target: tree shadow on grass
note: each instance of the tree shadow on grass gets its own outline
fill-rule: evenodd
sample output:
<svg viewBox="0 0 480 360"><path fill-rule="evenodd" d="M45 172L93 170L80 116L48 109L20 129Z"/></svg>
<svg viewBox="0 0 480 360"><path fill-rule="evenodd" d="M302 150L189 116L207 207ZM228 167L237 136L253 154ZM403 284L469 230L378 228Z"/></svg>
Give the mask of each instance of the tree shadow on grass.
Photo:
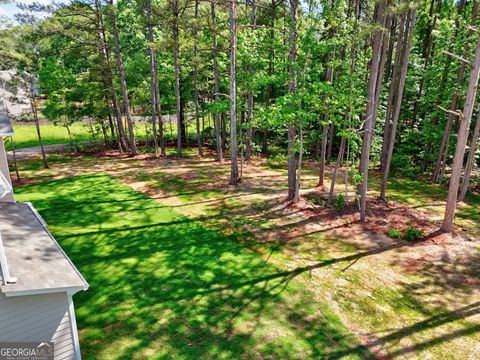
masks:
<svg viewBox="0 0 480 360"><path fill-rule="evenodd" d="M376 333L377 339L369 343L370 347L374 348L387 346L393 343L397 343L403 338L425 331L439 327L443 325L457 321L465 320L469 318L480 314L480 302L476 302L452 311L447 311L441 312L427 319L399 329L394 329L386 335L379 337ZM470 323L462 329L456 330L409 346L401 347L387 353L389 358L393 358L419 351L465 336L469 336L480 332L480 324ZM338 352L333 352L328 356L332 359L340 359L349 354L349 352L342 351Z"/></svg>
<svg viewBox="0 0 480 360"><path fill-rule="evenodd" d="M331 351L344 352L355 358L368 358L372 355L350 334L328 307L315 301L312 293L294 279L304 271L283 272L236 242L204 227L201 223L187 219L172 210L104 175L77 177L19 189L21 199L32 201L50 225L50 229L90 284L89 290L75 296L82 350L85 357L140 358L255 358L326 358Z"/></svg>
<svg viewBox="0 0 480 360"><path fill-rule="evenodd" d="M445 302L454 302L464 295L469 296L480 291L480 250L460 257L450 254L447 250L443 250L438 260L433 262L428 259L421 261L414 267L416 274L420 275L421 281L409 284L403 284L406 291L419 297L434 295L437 300L438 305L445 306Z"/></svg>

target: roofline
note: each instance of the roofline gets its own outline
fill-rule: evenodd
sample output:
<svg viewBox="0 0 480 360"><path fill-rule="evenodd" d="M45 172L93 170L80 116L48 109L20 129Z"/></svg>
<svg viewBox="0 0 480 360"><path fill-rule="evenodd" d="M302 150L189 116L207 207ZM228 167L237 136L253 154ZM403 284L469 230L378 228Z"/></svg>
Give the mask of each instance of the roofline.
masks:
<svg viewBox="0 0 480 360"><path fill-rule="evenodd" d="M24 290L12 291L8 291L8 287L2 285L2 291L6 297L15 297L22 296L37 295L66 292L70 296L80 291L85 291L86 289L80 286L74 287L63 287L46 289ZM4 290L7 289L7 291Z"/></svg>
<svg viewBox="0 0 480 360"><path fill-rule="evenodd" d="M83 286L80 288L84 291L88 290L89 286L88 282L87 282L83 276L62 248L58 243L51 233L49 231L47 227L47 225L45 221L38 212L31 202L26 202L30 209L34 214L36 218L47 233L50 237L54 243L66 259L83 282Z"/></svg>

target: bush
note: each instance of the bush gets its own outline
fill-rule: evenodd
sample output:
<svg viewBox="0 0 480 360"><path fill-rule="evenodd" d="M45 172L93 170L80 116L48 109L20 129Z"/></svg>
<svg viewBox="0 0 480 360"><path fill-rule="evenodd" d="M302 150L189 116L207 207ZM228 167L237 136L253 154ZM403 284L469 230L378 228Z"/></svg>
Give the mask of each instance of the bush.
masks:
<svg viewBox="0 0 480 360"><path fill-rule="evenodd" d="M403 234L403 238L408 241L413 241L421 238L425 235L424 234L423 230L412 227L408 227L404 232Z"/></svg>
<svg viewBox="0 0 480 360"><path fill-rule="evenodd" d="M267 163L269 167L274 168L281 168L285 167L288 158L286 154L280 153L278 154L272 155L267 158Z"/></svg>
<svg viewBox="0 0 480 360"><path fill-rule="evenodd" d="M416 227L409 227L402 232L394 228L391 228L388 232L388 236L392 238L398 239L401 238L408 241L414 241L419 239L423 237L425 235L424 234L423 230L415 228Z"/></svg>
<svg viewBox="0 0 480 360"><path fill-rule="evenodd" d="M344 209L346 202L345 196L342 194L338 194L335 199L334 203L331 205L336 209L342 211Z"/></svg>
<svg viewBox="0 0 480 360"><path fill-rule="evenodd" d="M394 238L400 238L401 236L400 232L397 229L393 228L389 230L388 235L389 237Z"/></svg>
<svg viewBox="0 0 480 360"><path fill-rule="evenodd" d="M327 202L324 198L321 197L317 194L307 194L305 197L307 200L318 206L325 206Z"/></svg>

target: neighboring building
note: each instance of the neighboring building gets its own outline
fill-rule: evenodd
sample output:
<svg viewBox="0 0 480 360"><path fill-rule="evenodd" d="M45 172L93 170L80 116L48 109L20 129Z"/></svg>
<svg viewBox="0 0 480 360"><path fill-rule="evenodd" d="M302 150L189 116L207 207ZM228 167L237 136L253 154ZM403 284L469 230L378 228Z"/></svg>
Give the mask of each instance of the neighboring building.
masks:
<svg viewBox="0 0 480 360"><path fill-rule="evenodd" d="M48 230L45 222L30 203L18 203L14 200L3 137L13 135L13 130L7 114L0 103L0 266L0 342L32 342L47 343L39 346L48 346L48 342L54 342L54 359L80 359L80 350L72 296L79 291L87 290L88 284Z"/></svg>

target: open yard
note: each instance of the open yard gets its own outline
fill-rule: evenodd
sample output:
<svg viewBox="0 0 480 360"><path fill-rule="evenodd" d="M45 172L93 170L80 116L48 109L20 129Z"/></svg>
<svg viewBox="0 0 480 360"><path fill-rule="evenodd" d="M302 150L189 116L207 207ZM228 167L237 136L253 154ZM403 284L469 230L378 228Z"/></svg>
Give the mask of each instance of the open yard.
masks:
<svg viewBox="0 0 480 360"><path fill-rule="evenodd" d="M16 149L22 149L40 146L35 125L31 124L26 125L14 124L14 140ZM103 143L103 135L101 129L98 125L93 127L94 134L87 123L75 122L70 127L72 139L76 144L95 141ZM69 144L70 141L66 127L49 123L41 125L41 133L43 145L48 145ZM137 123L135 126L135 133L139 141L146 141L146 133L148 130L148 138L151 143L152 139L151 124L145 128L145 123ZM170 126L169 122L165 127L165 133L167 141L173 140L177 133L176 127ZM14 147L9 139L6 144L6 148L9 152ZM194 124L189 124L188 128L190 136L194 131Z"/></svg>
<svg viewBox="0 0 480 360"><path fill-rule="evenodd" d="M14 125L14 129L15 135L14 134L15 148L20 149L40 146L35 125ZM46 125L41 125L42 141L44 145L69 144L69 139L67 130L65 127L50 124ZM93 141L93 136L89 133L88 126L76 123L72 125L70 128L73 140L76 142ZM11 141L6 144L7 150L12 150L13 147Z"/></svg>
<svg viewBox="0 0 480 360"><path fill-rule="evenodd" d="M75 295L82 353L87 358L224 358L228 359L285 358L328 358L476 359L480 351L480 302L479 197L473 197L459 211L460 235L450 237L435 232L444 207L442 189L410 180L391 180L389 197L399 202L380 209L385 216L377 218L375 209L384 205L372 203L369 223L363 227L348 206L342 211L327 208L316 201L322 192L316 188L316 170L311 163L305 172L304 201L294 206L285 202L286 178L285 169L259 159L245 166L243 182L235 189L228 185L229 163L219 164L209 158L201 159L197 157L153 159L143 156L129 158L112 153L92 157L51 157L52 170L41 170L38 160L21 161L20 166L24 184L15 188L20 201L32 201L49 224L50 229L92 286L87 292ZM425 238L414 242L388 237L389 229L420 225L425 231ZM374 196L376 177L372 181Z"/></svg>

